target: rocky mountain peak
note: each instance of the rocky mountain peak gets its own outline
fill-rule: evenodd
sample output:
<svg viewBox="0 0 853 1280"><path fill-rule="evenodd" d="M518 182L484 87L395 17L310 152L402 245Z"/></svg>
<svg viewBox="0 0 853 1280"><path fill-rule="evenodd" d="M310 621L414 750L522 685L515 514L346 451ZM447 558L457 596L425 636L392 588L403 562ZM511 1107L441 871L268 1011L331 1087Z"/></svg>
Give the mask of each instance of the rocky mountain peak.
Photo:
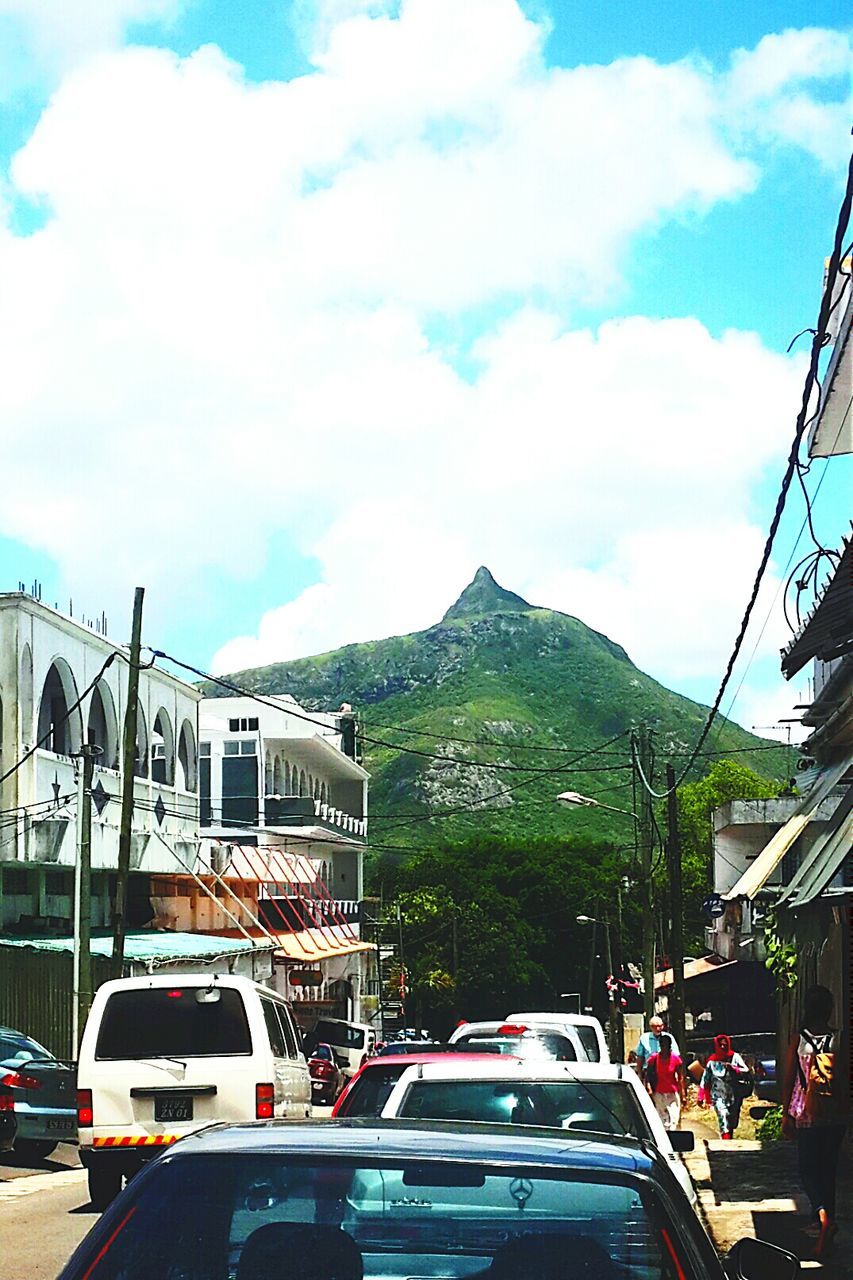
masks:
<svg viewBox="0 0 853 1280"><path fill-rule="evenodd" d="M447 611L442 620L444 622L498 612L520 612L529 610L533 607L520 596L500 586L486 566L480 566L474 577L455 602Z"/></svg>

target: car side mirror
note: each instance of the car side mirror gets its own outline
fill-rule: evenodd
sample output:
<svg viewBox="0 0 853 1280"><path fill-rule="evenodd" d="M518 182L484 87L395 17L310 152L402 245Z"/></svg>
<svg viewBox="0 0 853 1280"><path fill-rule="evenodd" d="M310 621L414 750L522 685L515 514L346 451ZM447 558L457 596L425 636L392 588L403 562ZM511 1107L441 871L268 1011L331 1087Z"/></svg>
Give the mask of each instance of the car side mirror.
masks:
<svg viewBox="0 0 853 1280"><path fill-rule="evenodd" d="M689 1130L669 1130L668 1135L673 1151L678 1152L693 1152L695 1144L695 1136L693 1132Z"/></svg>
<svg viewBox="0 0 853 1280"><path fill-rule="evenodd" d="M729 1274L737 1280L793 1280L800 1274L800 1263L796 1256L787 1251L765 1241L750 1237L744 1237L733 1246L728 1255L729 1266Z"/></svg>

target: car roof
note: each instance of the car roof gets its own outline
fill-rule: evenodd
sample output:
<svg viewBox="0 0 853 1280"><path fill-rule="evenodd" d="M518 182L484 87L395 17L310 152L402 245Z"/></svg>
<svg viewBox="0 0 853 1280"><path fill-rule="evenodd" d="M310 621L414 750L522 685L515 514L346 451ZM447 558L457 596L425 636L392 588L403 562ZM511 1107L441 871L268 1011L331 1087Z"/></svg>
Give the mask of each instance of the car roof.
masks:
<svg viewBox="0 0 853 1280"><path fill-rule="evenodd" d="M399 1064L410 1066L421 1064L434 1064L447 1063L450 1058L455 1064L460 1061L480 1064L491 1059L492 1055L479 1052L455 1052L451 1054L444 1052L436 1053L427 1051L413 1053L378 1055L369 1059L359 1071ZM522 1061L511 1055L505 1055L504 1060L509 1062Z"/></svg>
<svg viewBox="0 0 853 1280"><path fill-rule="evenodd" d="M423 1066L423 1077L429 1079L447 1079L472 1080L486 1078L491 1079L522 1080L526 1082L569 1082L577 1080L583 1083L633 1083L629 1077L637 1078L635 1073L621 1064L579 1062L563 1063L532 1063L521 1058L475 1054L443 1056L428 1062L411 1064L413 1070ZM461 1069L457 1057L463 1057Z"/></svg>
<svg viewBox="0 0 853 1280"><path fill-rule="evenodd" d="M582 1025L603 1028L599 1019L591 1015L568 1013L551 1013L546 1011L530 1012L510 1014L505 1021L511 1022L536 1020L538 1022L566 1022L572 1025Z"/></svg>
<svg viewBox="0 0 853 1280"><path fill-rule="evenodd" d="M659 1163L652 1148L633 1138L583 1134L582 1138L563 1137L556 1142L553 1130L487 1124L375 1119L369 1118L314 1121L277 1120L236 1124L216 1124L184 1137L164 1154L157 1163L203 1155L285 1153L291 1157L338 1156L361 1158L376 1156L391 1160L415 1157L419 1159L504 1162L511 1165L521 1162L570 1170L611 1170L624 1173L649 1173Z"/></svg>
<svg viewBox="0 0 853 1280"><path fill-rule="evenodd" d="M461 1037L473 1034L493 1036L498 1034L502 1028L511 1026L518 1028L517 1034L532 1034L536 1035L549 1034L565 1034L566 1027L555 1024L551 1026L517 1023L505 1020L487 1022L467 1023L455 1029L453 1034ZM505 1038L513 1038L513 1032L505 1032Z"/></svg>
<svg viewBox="0 0 853 1280"><path fill-rule="evenodd" d="M123 990L142 990L151 988L174 987L219 986L257 992L279 1000L285 999L276 992L261 985L246 977L231 974L179 973L172 972L165 974L149 974L137 977L113 979L101 984L97 994L109 994Z"/></svg>

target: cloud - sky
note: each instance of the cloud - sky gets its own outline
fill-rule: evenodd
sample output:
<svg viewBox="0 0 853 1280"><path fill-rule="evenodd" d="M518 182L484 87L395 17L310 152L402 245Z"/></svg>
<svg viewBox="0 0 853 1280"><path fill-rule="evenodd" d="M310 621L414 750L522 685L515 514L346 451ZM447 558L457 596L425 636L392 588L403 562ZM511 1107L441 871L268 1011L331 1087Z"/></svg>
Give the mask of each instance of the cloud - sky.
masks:
<svg viewBox="0 0 853 1280"><path fill-rule="evenodd" d="M785 167L835 193L846 146L842 77L850 49L838 30L775 31L716 66L698 51L674 61L638 56L569 67L548 59L550 23L526 16L515 0L410 0L398 7L348 2L298 7L300 38L315 40L305 75L259 82L212 43L184 56L165 46L123 46L133 23L178 19L180 4L158 0L73 5L0 3L0 12L21 21L53 87L5 178L6 227L0 223L1 448L16 481L0 512L0 534L49 558L62 585L96 580L109 601L145 581L166 635L200 579L213 594L259 579L252 610L209 633L200 617L192 658L233 669L429 624L484 561L510 587L605 629L658 678L711 697L764 539L763 487L779 474L795 416L804 357L775 350L748 309L733 307L725 325L709 327L701 312L667 315L648 288L631 310L632 269L670 234L704 226L718 210L750 205ZM270 546L283 537L300 572L264 570ZM702 274L699 249L683 272ZM46 459L60 457L61 472L46 474Z"/></svg>

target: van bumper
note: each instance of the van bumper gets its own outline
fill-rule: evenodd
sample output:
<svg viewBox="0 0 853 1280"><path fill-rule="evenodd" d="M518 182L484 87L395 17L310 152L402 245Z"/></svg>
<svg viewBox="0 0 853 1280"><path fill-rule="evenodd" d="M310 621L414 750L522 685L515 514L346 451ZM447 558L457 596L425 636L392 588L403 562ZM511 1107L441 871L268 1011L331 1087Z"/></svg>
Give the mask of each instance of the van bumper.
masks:
<svg viewBox="0 0 853 1280"><path fill-rule="evenodd" d="M96 1167L101 1168L107 1165L129 1176L169 1147L172 1143L121 1145L123 1139L117 1138L114 1145L81 1145L78 1150L80 1161L85 1169Z"/></svg>

